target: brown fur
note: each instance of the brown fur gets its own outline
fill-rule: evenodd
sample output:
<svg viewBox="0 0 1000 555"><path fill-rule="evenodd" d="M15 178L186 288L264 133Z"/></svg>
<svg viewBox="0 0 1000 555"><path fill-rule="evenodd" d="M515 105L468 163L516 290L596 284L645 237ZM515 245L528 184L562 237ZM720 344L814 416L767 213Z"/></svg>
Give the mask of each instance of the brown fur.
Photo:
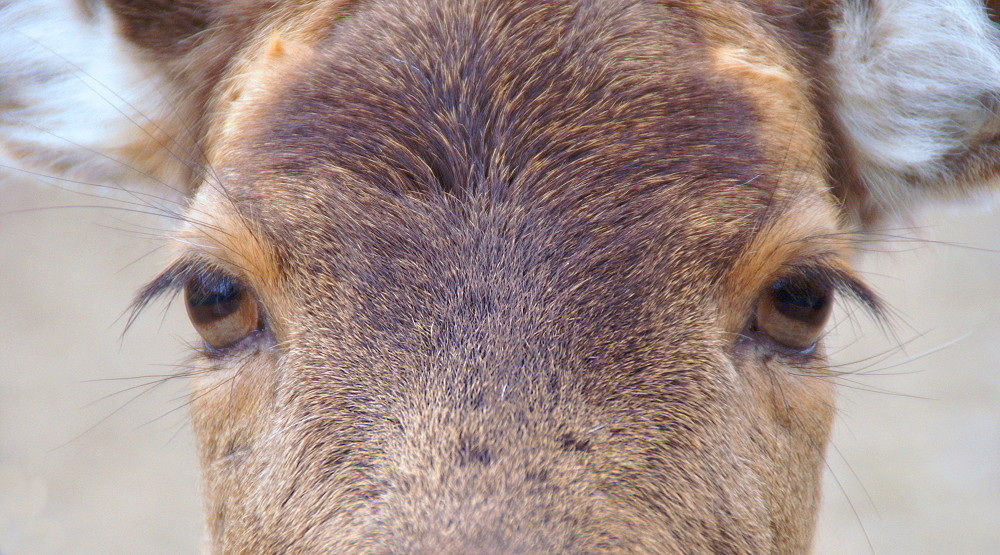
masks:
<svg viewBox="0 0 1000 555"><path fill-rule="evenodd" d="M448 0L177 2L109 0L121 32L169 82L194 148L204 152L212 171L185 168L193 197L178 256L186 265L223 271L247 285L265 314L266 329L235 347L201 357L191 407L203 469L208 551L241 553L398 552L559 552L796 553L808 551L815 522L823 457L833 415L833 391L821 345L810 353L788 353L751 327L754 306L766 288L793 268L824 268L850 276L847 222L878 222L831 111L824 67L840 2L777 0L552 1ZM955 158L948 180L965 183L993 174L997 159L992 144ZM170 271L147 291L147 297L171 282Z"/></svg>

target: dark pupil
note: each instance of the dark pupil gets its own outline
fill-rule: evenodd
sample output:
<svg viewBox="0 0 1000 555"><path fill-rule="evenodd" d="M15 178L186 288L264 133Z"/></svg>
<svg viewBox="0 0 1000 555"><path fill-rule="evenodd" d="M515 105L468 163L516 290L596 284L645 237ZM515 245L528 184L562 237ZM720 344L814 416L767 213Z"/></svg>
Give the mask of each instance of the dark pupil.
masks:
<svg viewBox="0 0 1000 555"><path fill-rule="evenodd" d="M789 317L802 321L810 321L822 313L828 301L828 296L824 293L819 293L785 283L780 282L775 284L773 292L775 300L775 307L781 313Z"/></svg>
<svg viewBox="0 0 1000 555"><path fill-rule="evenodd" d="M204 296L196 296L194 293L189 299L192 305L199 307L209 305L214 305L224 303L233 300L238 297L239 293L235 288L233 289L221 292L211 292Z"/></svg>
<svg viewBox="0 0 1000 555"><path fill-rule="evenodd" d="M209 323L231 314L239 308L240 299L242 295L242 290L235 281L229 278L221 277L196 278L187 284L187 300L192 317L199 323Z"/></svg>

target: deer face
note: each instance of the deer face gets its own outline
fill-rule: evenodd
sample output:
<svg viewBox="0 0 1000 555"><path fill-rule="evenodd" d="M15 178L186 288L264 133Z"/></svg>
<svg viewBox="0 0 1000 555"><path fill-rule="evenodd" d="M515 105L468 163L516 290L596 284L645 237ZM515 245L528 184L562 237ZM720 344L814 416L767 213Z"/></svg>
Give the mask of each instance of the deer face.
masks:
<svg viewBox="0 0 1000 555"><path fill-rule="evenodd" d="M833 413L833 392L822 336L832 304L851 298L877 313L879 303L850 269L853 233L904 211L913 197L981 188L995 172L994 52L985 46L962 51L953 32L910 29L903 46L921 38L942 60L966 59L973 50L993 64L961 84L954 75L918 74L954 84L930 101L896 35L871 37L927 7L874 10L859 2L383 2L278 6L110 2L123 35L168 78L207 163L188 172L192 194L174 263L140 294L139 305L165 291L181 290L204 345L193 382L192 411L204 475L209 549L221 552L591 552L595 551L802 552L809 548L817 508L820 474ZM956 1L947 5L990 46L994 31L984 15ZM944 131L927 123L944 118L959 123Z"/></svg>

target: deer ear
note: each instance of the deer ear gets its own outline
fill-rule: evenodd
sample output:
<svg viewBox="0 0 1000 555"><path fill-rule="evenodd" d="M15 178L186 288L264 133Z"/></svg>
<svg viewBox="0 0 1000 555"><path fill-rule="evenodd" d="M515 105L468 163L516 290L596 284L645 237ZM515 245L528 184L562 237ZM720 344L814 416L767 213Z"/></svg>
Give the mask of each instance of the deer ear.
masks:
<svg viewBox="0 0 1000 555"><path fill-rule="evenodd" d="M833 114L845 144L844 154L854 177L839 185L850 217L868 227L888 218L905 218L928 199L962 199L984 193L1000 186L1000 32L990 20L982 0L845 0L840 17L832 28L833 45L830 57Z"/></svg>
<svg viewBox="0 0 1000 555"><path fill-rule="evenodd" d="M104 187L112 183L141 181L143 171L120 154L133 140L135 128L145 125L143 117L157 107L160 88L122 58L123 46L114 32L108 14L96 4L78 4L57 0L26 0L0 3L0 84L0 161L10 176L18 170L34 175L42 174L58 185L73 187L78 184L92 184Z"/></svg>
<svg viewBox="0 0 1000 555"><path fill-rule="evenodd" d="M247 28L222 24L223 4L214 0L82 0L76 5L66 0L20 0L8 3L0 1L0 107L0 164L46 175L61 185L93 184L102 187L150 190L172 198L189 194L194 189L205 160L199 138L209 85L216 83L240 41L226 35L231 28Z"/></svg>

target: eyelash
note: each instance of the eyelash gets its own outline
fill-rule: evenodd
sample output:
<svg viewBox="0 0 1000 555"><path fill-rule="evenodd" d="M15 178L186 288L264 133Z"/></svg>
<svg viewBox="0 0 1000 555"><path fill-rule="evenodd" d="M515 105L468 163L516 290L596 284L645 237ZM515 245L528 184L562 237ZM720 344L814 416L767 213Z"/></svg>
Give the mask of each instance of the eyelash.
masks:
<svg viewBox="0 0 1000 555"><path fill-rule="evenodd" d="M875 293L849 273L843 270L821 265L796 265L788 267L771 281L773 283L781 281L798 283L804 286L820 289L829 288L850 298L861 303L875 317L881 319L883 315L882 303Z"/></svg>
<svg viewBox="0 0 1000 555"><path fill-rule="evenodd" d="M224 275L228 277L228 273L212 264L200 259L181 259L170 266L145 286L139 290L131 304L129 321L130 323L153 301L160 298L167 298L172 299L181 293L188 282L197 278L207 278L213 275Z"/></svg>

